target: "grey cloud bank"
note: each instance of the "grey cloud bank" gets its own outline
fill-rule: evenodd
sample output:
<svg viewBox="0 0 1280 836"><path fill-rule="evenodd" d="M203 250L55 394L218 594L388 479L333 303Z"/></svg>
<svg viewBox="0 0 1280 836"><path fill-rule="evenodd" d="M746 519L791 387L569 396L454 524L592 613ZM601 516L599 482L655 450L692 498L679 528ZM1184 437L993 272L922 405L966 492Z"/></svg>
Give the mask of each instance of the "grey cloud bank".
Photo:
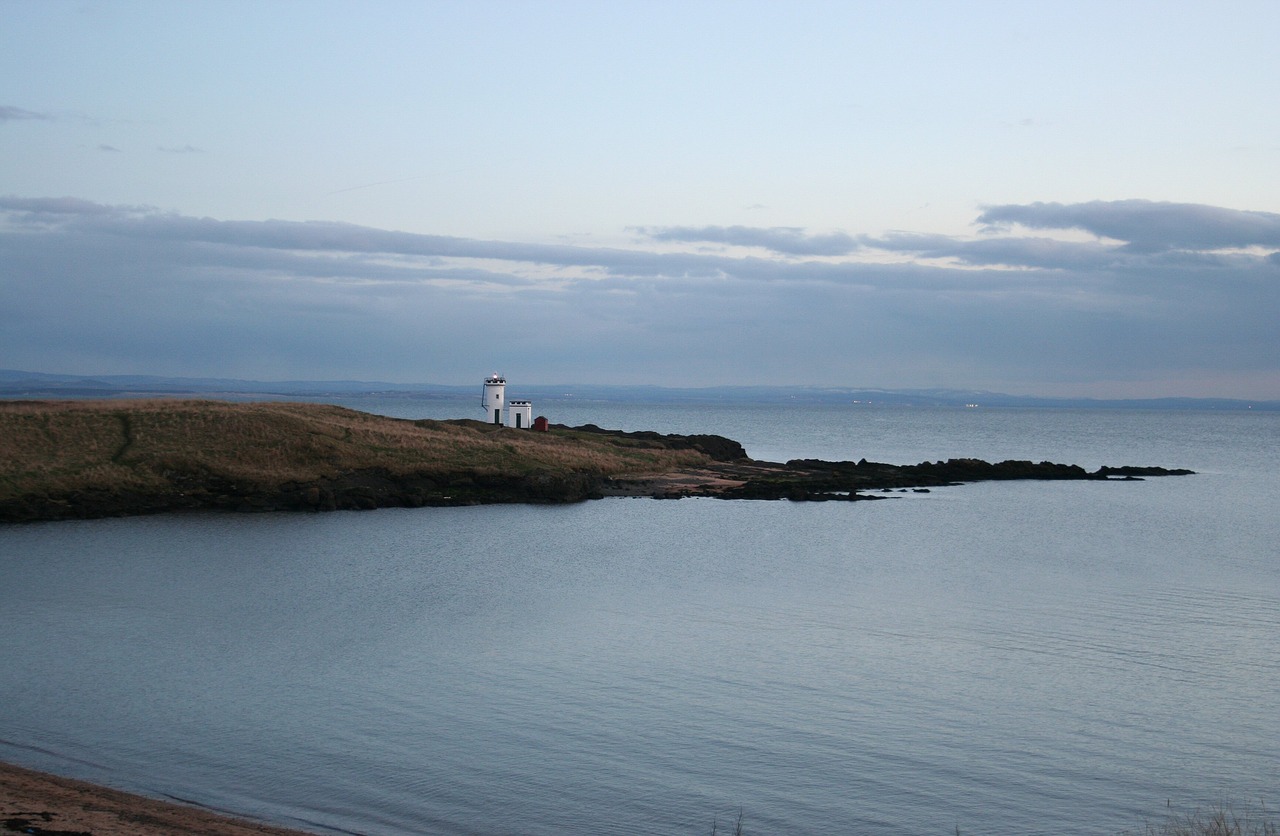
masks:
<svg viewBox="0 0 1280 836"><path fill-rule="evenodd" d="M1097 201L1079 204L1041 203L987 207L977 221L988 226L1015 224L1038 229L1079 229L1098 236L1126 242L1130 248L1141 250L1182 249L1204 250L1251 247L1280 247L1280 214L1237 210L1193 204L1125 200L1109 202Z"/></svg>
<svg viewBox="0 0 1280 836"><path fill-rule="evenodd" d="M719 226L701 227L670 227L639 230L655 241L663 241L725 244L748 247L760 247L783 255L814 256L830 256L847 255L860 247L856 240L843 232L823 235L811 235L802 229L791 227L759 228L740 226L723 227Z"/></svg>
<svg viewBox="0 0 1280 836"><path fill-rule="evenodd" d="M876 235L809 232L793 227L637 227L643 238L630 248L512 242L401 232L334 222L220 220L77 199L0 197L0 366L50 372L175 374L253 378L354 378L463 384L490 367L537 382L644 383L680 386L751 384L978 388L1045 395L1280 397L1280 265L1271 249L1280 248L1280 216L1193 205L1133 201L992 206L976 217L986 233L965 238L897 232ZM1084 230L1106 240L1084 241L1020 236L1015 229Z"/></svg>

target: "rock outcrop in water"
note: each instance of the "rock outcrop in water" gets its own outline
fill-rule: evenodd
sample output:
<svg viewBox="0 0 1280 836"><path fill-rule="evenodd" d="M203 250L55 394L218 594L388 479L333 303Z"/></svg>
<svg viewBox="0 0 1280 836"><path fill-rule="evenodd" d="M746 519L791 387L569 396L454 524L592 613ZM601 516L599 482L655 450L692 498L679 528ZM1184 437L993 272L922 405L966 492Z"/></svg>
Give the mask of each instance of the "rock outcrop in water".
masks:
<svg viewBox="0 0 1280 836"><path fill-rule="evenodd" d="M993 464L978 459L957 459L912 465L896 465L872 462L834 462L810 459L792 460L784 464L746 460L715 463L694 471L646 480L609 480L606 490L615 495L646 494L661 498L678 498L684 496L712 496L725 499L816 501L851 501L882 498L869 492L917 491L972 482L1026 480L1134 480L1151 476L1190 475L1191 470L1154 467L1104 467L1092 472L1076 465L1011 460Z"/></svg>
<svg viewBox="0 0 1280 836"><path fill-rule="evenodd" d="M739 442L716 435L680 435L557 426L546 433L507 429L472 421L406 421L318 404L240 404L195 401L0 402L0 522L90 518L193 510L260 511L318 511L505 503L569 503L607 496L704 497L809 501L876 499L872 491L919 490L976 481L1032 479L1075 480L1134 479L1191 472L1153 467L1112 467L1090 472L1073 465L1009 461L993 464L969 458L911 465L804 460L776 463L751 460Z"/></svg>

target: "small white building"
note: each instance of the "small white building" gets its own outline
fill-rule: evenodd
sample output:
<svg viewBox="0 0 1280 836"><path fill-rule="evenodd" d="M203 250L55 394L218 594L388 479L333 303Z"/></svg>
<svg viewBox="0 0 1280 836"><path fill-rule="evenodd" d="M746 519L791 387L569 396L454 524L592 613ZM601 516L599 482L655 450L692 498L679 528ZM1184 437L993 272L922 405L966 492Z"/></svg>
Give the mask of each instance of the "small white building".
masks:
<svg viewBox="0 0 1280 836"><path fill-rule="evenodd" d="M527 429L531 427L533 418L531 401L525 400L513 400L509 402L507 426L519 429Z"/></svg>

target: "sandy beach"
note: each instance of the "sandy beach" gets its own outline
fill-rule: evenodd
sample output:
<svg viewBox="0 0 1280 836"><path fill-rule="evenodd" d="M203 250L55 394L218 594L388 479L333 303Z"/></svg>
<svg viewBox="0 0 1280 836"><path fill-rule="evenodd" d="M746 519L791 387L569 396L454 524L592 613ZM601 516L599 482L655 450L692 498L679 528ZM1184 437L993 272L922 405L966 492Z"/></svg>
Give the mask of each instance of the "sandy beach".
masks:
<svg viewBox="0 0 1280 836"><path fill-rule="evenodd" d="M221 815L195 806L157 800L119 791L85 782L0 763L0 827L3 831L48 836L171 836L175 834L206 834L210 836L306 836L304 831L287 829Z"/></svg>

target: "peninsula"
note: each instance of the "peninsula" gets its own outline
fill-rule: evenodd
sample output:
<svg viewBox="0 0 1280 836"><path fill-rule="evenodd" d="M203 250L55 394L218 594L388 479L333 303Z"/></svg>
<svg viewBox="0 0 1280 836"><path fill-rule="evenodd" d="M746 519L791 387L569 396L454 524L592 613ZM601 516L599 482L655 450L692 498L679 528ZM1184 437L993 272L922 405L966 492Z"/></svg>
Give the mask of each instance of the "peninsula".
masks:
<svg viewBox="0 0 1280 836"><path fill-rule="evenodd" d="M873 491L915 490L976 481L1026 479L1106 480L1191 473L1157 467L1106 467L1091 472L1074 465L1012 461L990 463L968 458L912 465L804 460L776 463L751 460L740 443L716 435L668 435L552 425L547 432L516 430L469 420L404 420L323 404L151 399L0 401L0 523L132 515L192 510L265 511L314 511L507 503L567 503L608 496L687 497L845 501L875 498Z"/></svg>

